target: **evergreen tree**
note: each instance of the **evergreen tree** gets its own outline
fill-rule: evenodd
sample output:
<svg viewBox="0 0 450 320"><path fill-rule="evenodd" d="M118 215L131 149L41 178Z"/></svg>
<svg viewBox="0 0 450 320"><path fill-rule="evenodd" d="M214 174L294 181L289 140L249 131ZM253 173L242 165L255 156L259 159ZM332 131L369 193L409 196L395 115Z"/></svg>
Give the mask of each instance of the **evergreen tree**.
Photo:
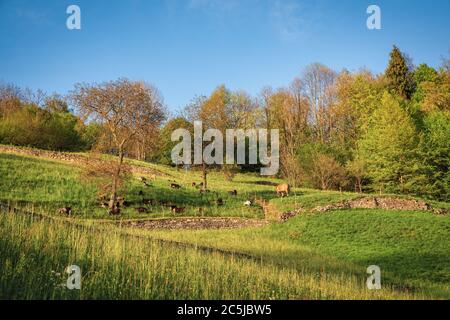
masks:
<svg viewBox="0 0 450 320"><path fill-rule="evenodd" d="M390 60L387 68L385 72L388 81L388 85L389 91L393 94L397 95L405 99L410 99L412 93L413 85L413 81L409 66L405 57L395 45L390 54Z"/></svg>

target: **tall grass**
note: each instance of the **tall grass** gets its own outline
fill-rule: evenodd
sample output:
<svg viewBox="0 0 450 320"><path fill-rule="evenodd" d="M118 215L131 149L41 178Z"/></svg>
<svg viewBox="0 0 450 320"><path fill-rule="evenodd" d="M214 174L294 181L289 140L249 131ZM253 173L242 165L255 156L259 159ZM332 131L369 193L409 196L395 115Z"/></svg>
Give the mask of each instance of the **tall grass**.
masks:
<svg viewBox="0 0 450 320"><path fill-rule="evenodd" d="M310 274L271 265L265 265L257 261L239 258L216 253L205 253L192 249L161 245L143 238L125 236L115 228L99 230L82 228L61 222L44 220L33 221L28 217L4 213L0 215L0 299L7 299L378 299L403 299L420 298L422 296L396 292L386 288L377 292L365 289L364 278L350 277L344 274L332 274L326 273ZM80 266L82 271L82 290L68 290L64 285L67 275L63 273L67 266L74 264Z"/></svg>
<svg viewBox="0 0 450 320"><path fill-rule="evenodd" d="M354 209L318 214L304 213L284 223L273 223L263 228L249 228L237 230L198 230L194 231L180 230L175 231L165 230L130 230L130 232L162 239L173 240L249 254L265 262L311 273L321 272L342 273L352 276L362 276L368 266L374 264L381 267L383 284L391 285L405 290L422 291L431 297L450 299L450 257L449 253L450 233L450 219L446 216L438 216L425 212L381 210L377 209Z"/></svg>

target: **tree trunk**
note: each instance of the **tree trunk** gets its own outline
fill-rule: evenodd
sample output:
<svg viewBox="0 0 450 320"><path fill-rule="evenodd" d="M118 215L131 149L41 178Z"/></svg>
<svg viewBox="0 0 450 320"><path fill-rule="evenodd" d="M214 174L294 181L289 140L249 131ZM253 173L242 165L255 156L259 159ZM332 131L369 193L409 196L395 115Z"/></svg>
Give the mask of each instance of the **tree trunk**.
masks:
<svg viewBox="0 0 450 320"><path fill-rule="evenodd" d="M121 169L123 161L124 154L122 145L119 149L119 158L116 171L115 172L113 176L112 183L110 199L109 204L109 209L110 213L114 214L117 210L117 194L118 184L120 177Z"/></svg>
<svg viewBox="0 0 450 320"><path fill-rule="evenodd" d="M203 185L203 189L206 190L207 188L207 174L206 165L204 161L202 163L202 169Z"/></svg>
<svg viewBox="0 0 450 320"><path fill-rule="evenodd" d="M362 193L362 183L361 179L357 179L359 191L359 193Z"/></svg>

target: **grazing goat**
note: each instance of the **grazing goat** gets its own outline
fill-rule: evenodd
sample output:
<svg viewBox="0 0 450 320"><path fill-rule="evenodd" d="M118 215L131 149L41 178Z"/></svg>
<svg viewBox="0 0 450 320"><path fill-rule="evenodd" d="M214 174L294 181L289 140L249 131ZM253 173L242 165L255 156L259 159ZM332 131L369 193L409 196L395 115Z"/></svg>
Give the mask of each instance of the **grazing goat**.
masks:
<svg viewBox="0 0 450 320"><path fill-rule="evenodd" d="M181 187L179 184L173 183L171 185L172 190L173 189L180 189Z"/></svg>
<svg viewBox="0 0 450 320"><path fill-rule="evenodd" d="M119 215L121 211L120 208L112 208L114 209L110 209L109 212L110 215Z"/></svg>
<svg viewBox="0 0 450 320"><path fill-rule="evenodd" d="M62 207L64 208L60 208L58 211L59 214L65 214L70 215L72 212L72 208L70 207Z"/></svg>
<svg viewBox="0 0 450 320"><path fill-rule="evenodd" d="M282 197L287 196L288 196L290 191L290 188L289 184L278 184L280 185L276 186L276 191L277 195Z"/></svg>
<svg viewBox="0 0 450 320"><path fill-rule="evenodd" d="M137 207L139 208L135 208L138 213L148 213L148 209L143 207Z"/></svg>
<svg viewBox="0 0 450 320"><path fill-rule="evenodd" d="M252 205L252 201L248 200L244 202L244 206L251 206Z"/></svg>
<svg viewBox="0 0 450 320"><path fill-rule="evenodd" d="M216 204L219 206L223 206L224 204L223 199L220 198L216 200Z"/></svg>
<svg viewBox="0 0 450 320"><path fill-rule="evenodd" d="M142 176L142 177L139 178L139 179L144 185L148 187L148 186L152 186L147 182L147 178L146 178Z"/></svg>
<svg viewBox="0 0 450 320"><path fill-rule="evenodd" d="M171 206L171 211L174 213L183 213L185 211L185 207L180 207L180 208L175 206Z"/></svg>
<svg viewBox="0 0 450 320"><path fill-rule="evenodd" d="M229 191L228 193L233 196L237 196L237 190L231 190L233 191Z"/></svg>

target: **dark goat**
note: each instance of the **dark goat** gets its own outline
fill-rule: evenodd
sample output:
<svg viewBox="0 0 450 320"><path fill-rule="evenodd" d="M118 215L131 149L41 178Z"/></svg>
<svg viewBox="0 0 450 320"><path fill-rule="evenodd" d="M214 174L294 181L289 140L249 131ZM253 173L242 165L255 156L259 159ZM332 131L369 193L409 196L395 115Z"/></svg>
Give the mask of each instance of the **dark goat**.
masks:
<svg viewBox="0 0 450 320"><path fill-rule="evenodd" d="M143 207L137 207L139 208L135 208L138 213L148 213L148 209Z"/></svg>
<svg viewBox="0 0 450 320"><path fill-rule="evenodd" d="M60 208L58 211L58 213L63 214L65 214L70 215L72 212L72 208L70 207L62 207L64 208Z"/></svg>
<svg viewBox="0 0 450 320"><path fill-rule="evenodd" d="M175 206L171 206L171 211L174 213L183 213L185 211L185 207L183 207L179 208Z"/></svg>

